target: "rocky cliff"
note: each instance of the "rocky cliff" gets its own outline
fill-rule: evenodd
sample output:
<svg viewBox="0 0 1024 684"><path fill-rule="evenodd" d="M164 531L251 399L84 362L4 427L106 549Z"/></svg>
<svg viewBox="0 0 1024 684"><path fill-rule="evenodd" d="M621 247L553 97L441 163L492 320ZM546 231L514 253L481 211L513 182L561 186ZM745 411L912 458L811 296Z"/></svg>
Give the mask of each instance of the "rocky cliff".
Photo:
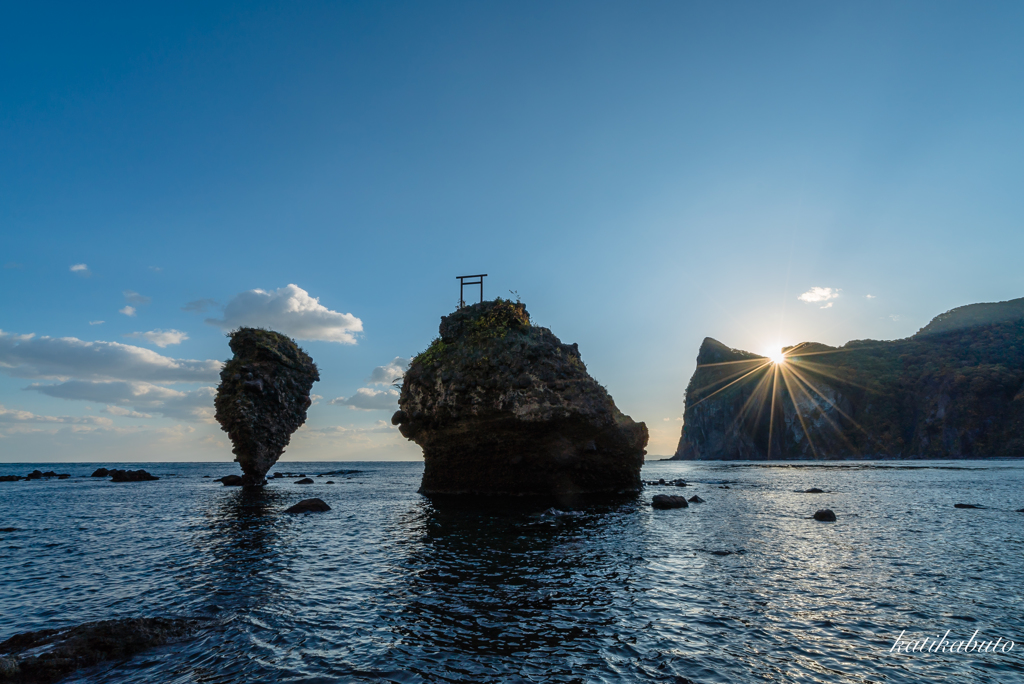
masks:
<svg viewBox="0 0 1024 684"><path fill-rule="evenodd" d="M243 470L242 485L259 486L265 484L265 475L282 454L292 435L305 421L307 410L311 404L310 391L314 382L319 380L318 370L312 359L289 338L277 332L252 328L241 328L230 335L230 347L235 356L223 367L215 401L216 418L232 440L234 453Z"/></svg>
<svg viewBox="0 0 1024 684"><path fill-rule="evenodd" d="M837 348L808 342L784 350L785 360L779 364L752 353L730 348L711 338L705 339L699 351L696 370L686 390L683 432L674 459L976 458L1024 456L1024 298L1007 302L964 306L941 315L911 338L893 341L857 340Z"/></svg>
<svg viewBox="0 0 1024 684"><path fill-rule="evenodd" d="M499 299L466 307L441 319L440 335L426 351L414 358L404 379L397 412L393 418L403 435L422 447L426 463L420 492L432 494L553 495L563 497L584 494L637 491L641 488L640 473L648 437L646 426L621 413L606 390L588 374L576 344L564 345L550 330L532 325L525 305Z"/></svg>

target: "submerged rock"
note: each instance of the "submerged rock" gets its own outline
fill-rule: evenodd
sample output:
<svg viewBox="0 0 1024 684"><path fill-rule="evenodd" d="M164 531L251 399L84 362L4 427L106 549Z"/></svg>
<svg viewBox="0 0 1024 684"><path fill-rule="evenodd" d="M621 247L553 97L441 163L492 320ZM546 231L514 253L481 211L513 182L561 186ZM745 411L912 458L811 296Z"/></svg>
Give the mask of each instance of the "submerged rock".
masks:
<svg viewBox="0 0 1024 684"><path fill-rule="evenodd" d="M812 488L805 490L804 493L825 493L823 489L817 488Z"/></svg>
<svg viewBox="0 0 1024 684"><path fill-rule="evenodd" d="M318 369L310 357L289 338L274 331L251 328L242 328L230 334L230 347L235 356L226 363L221 373L221 381L215 401L217 419L232 441L234 453L243 470L243 485L258 486L265 484L265 475L282 454L292 435L305 421L307 408L311 405L310 390L319 377Z"/></svg>
<svg viewBox="0 0 1024 684"><path fill-rule="evenodd" d="M137 618L90 622L65 630L49 629L15 635L0 644L0 679L17 682L49 683L57 680L76 670L110 660L124 660L138 652L189 636L200 624L198 620L162 618Z"/></svg>
<svg viewBox="0 0 1024 684"><path fill-rule="evenodd" d="M141 469L137 470L125 470L116 469L108 471L112 478L112 482L127 482L146 481L159 480L160 478L152 475L146 471Z"/></svg>
<svg viewBox="0 0 1024 684"><path fill-rule="evenodd" d="M325 512L331 510L331 507L322 500L318 498L312 498L299 501L299 502L285 510L286 513Z"/></svg>
<svg viewBox="0 0 1024 684"><path fill-rule="evenodd" d="M954 504L954 507L960 509L979 509L984 507L978 505L961 503L956 503L958 504Z"/></svg>
<svg viewBox="0 0 1024 684"><path fill-rule="evenodd" d="M686 498L682 496L668 495L655 495L652 499L652 507L656 509L662 509L685 508L689 506Z"/></svg>
<svg viewBox="0 0 1024 684"><path fill-rule="evenodd" d="M313 484L316 482L312 479L307 477L296 481L293 483L297 484L301 484L304 485L309 484Z"/></svg>
<svg viewBox="0 0 1024 684"><path fill-rule="evenodd" d="M425 465L421 494L551 495L560 496L638 491L648 434L646 426L621 413L606 390L588 374L576 344L565 345L548 329L532 325L524 305L499 299L468 306L442 318L439 336L426 351L414 358L406 374L393 424L399 425L402 434L422 447Z"/></svg>
<svg viewBox="0 0 1024 684"><path fill-rule="evenodd" d="M817 521L831 522L835 522L837 518L835 514L832 510L828 509L823 509L815 512L813 518Z"/></svg>

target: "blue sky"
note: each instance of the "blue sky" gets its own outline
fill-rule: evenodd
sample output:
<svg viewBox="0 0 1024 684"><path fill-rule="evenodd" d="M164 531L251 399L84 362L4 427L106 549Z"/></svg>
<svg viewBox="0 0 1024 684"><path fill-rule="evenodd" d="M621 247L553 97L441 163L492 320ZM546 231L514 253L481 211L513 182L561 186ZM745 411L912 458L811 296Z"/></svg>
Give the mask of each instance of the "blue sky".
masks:
<svg viewBox="0 0 1024 684"><path fill-rule="evenodd" d="M285 459L418 459L419 451L390 427L387 366L425 349L458 297L456 274L485 272L488 298L517 291L536 321L580 347L584 360L623 410L651 427L650 455L671 455L679 435L682 395L704 336L759 353L785 343L904 338L955 305L1024 297L1024 88L1024 6L1019 3L569 3L311 3L5 4L0 40L0 461L231 459L229 444L209 415L217 361L229 356L223 329L235 321L278 321L299 331L322 371L317 400Z"/></svg>

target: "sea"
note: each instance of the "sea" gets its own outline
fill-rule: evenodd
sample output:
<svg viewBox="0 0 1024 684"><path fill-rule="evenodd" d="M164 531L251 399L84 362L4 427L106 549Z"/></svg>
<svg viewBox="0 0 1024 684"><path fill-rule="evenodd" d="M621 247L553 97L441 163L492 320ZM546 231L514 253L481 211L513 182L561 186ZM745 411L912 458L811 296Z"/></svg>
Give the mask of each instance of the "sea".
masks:
<svg viewBox="0 0 1024 684"><path fill-rule="evenodd" d="M67 682L339 682L462 683L569 682L780 683L1024 682L1024 512L1024 461L726 462L647 462L644 480L686 480L688 487L650 485L636 498L568 506L435 502L417 493L423 465L415 462L280 462L275 469L315 479L310 486L279 477L258 493L221 485L215 478L240 473L235 463L0 464L0 474L26 474L35 468L71 474L71 479L0 482L0 603L0 641L21 632L121 617L188 616L205 619L195 637L75 673ZM161 480L123 484L88 476L97 466L146 469ZM654 510L650 499L657 493L696 495L704 501L684 509ZM312 496L328 502L330 512L298 515L283 513L293 503ZM907 652L899 645L928 638L943 646ZM955 647L980 640L1001 645L984 653ZM836 522L818 522L811 516L825 507L836 512Z"/></svg>

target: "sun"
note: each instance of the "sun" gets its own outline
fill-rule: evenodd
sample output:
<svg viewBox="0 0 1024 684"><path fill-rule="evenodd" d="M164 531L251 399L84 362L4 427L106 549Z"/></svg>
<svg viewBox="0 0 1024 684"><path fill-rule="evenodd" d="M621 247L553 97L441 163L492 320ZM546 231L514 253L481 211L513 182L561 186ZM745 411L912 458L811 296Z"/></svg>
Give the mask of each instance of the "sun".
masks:
<svg viewBox="0 0 1024 684"><path fill-rule="evenodd" d="M781 348L775 347L767 350L764 355L767 358L774 364L784 364L786 360Z"/></svg>

